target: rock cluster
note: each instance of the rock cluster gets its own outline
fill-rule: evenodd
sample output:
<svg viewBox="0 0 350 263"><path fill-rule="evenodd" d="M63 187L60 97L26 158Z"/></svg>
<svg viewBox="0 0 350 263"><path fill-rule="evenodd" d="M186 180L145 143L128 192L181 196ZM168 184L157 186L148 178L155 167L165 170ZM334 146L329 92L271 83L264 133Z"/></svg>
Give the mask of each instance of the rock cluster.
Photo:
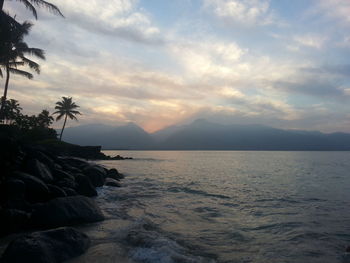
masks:
<svg viewBox="0 0 350 263"><path fill-rule="evenodd" d="M33 147L27 147L20 152L16 158L20 159L17 165L1 178L0 185L1 198L0 209L0 237L15 232L39 229L60 228L47 231L37 232L26 236L22 236L10 243L0 261L5 262L61 262L71 257L83 253L89 245L88 237L78 231L66 226L100 221L104 219L103 213L92 198L97 195L96 188L105 185L120 187L119 180L124 177L115 169L107 169L94 163L74 157L60 157L44 150Z"/></svg>

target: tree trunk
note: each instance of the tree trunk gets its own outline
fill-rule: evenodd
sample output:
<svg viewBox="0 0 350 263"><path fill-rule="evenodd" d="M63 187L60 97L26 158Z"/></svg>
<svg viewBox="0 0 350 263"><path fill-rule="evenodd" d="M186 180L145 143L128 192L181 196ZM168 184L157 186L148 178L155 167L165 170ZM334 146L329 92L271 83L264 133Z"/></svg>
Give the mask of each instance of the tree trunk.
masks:
<svg viewBox="0 0 350 263"><path fill-rule="evenodd" d="M1 99L0 117L0 121L3 121L4 117L4 108L7 97L7 95L9 80L10 76L9 65L7 65L6 68L6 79L4 91L3 97Z"/></svg>
<svg viewBox="0 0 350 263"><path fill-rule="evenodd" d="M63 132L66 124L67 118L68 115L66 113L65 118L62 130L60 136L59 140L61 141L62 139Z"/></svg>

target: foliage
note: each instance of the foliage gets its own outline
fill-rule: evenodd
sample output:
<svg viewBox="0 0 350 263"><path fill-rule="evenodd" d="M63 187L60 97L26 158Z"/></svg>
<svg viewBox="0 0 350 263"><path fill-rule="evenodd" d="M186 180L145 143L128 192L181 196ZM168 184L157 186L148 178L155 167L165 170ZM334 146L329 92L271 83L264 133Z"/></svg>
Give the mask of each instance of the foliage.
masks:
<svg viewBox="0 0 350 263"><path fill-rule="evenodd" d="M60 16L64 17L63 15L57 6L55 6L55 5L43 0L16 0L18 1L24 4L24 5L32 14L35 18L36 19L38 18L36 8L34 7L42 7L55 14ZM4 0L0 0L0 11L4 10L3 9L3 6Z"/></svg>
<svg viewBox="0 0 350 263"><path fill-rule="evenodd" d="M3 107L3 122L6 124L10 124L12 123L20 116L22 108L20 106L17 100L11 99L10 100L6 100ZM0 102L1 105L3 103L1 102Z"/></svg>
<svg viewBox="0 0 350 263"><path fill-rule="evenodd" d="M20 104L15 99L5 100L4 111L4 117L5 115L4 123L13 127L16 127L12 130L15 134L17 129L17 133L20 133L22 138L30 139L35 140L40 140L53 138L57 138L57 134L55 130L48 127L53 123L54 118L50 114L48 110L42 110L42 112L37 115L26 115L22 114Z"/></svg>
<svg viewBox="0 0 350 263"><path fill-rule="evenodd" d="M58 114L57 118L56 116L56 121L60 120L63 116L64 118L64 122L62 130L60 135L60 139L61 141L62 137L66 122L68 117L71 119L77 120L77 117L74 115L81 115L80 111L75 110L80 107L74 103L76 102L73 102L71 97L62 97L62 101L60 101L56 102L56 106L55 109L58 110L52 114Z"/></svg>

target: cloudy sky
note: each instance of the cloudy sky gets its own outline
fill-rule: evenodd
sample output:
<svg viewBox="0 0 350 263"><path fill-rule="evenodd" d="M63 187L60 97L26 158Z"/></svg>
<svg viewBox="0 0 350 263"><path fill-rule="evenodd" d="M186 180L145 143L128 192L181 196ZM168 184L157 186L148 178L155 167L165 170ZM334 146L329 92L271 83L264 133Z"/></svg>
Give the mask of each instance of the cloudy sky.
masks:
<svg viewBox="0 0 350 263"><path fill-rule="evenodd" d="M350 132L350 0L342 0L128 0L50 0L65 14L65 20L41 9L30 36L26 40L33 47L43 48L46 52L47 61L41 62L42 72L31 81L18 77L12 77L8 97L18 99L27 113L36 113L45 107L53 112L54 103L62 96L71 96L81 108L82 115L78 124L101 123L116 125L129 121L134 122L151 132L173 124L185 123L198 118L203 118L222 123L258 123L279 128ZM5 8L20 19L33 19L23 6L12 1L5 1ZM78 125L71 121L69 125Z"/></svg>

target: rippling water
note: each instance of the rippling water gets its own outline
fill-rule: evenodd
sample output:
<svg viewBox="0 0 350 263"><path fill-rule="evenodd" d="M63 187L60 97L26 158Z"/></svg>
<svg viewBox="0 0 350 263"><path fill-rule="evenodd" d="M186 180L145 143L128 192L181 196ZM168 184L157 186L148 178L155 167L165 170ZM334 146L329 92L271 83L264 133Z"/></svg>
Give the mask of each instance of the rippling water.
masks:
<svg viewBox="0 0 350 263"><path fill-rule="evenodd" d="M348 262L345 249L350 243L350 152L239 152L191 151L187 152L173 151L105 151L110 155L132 156L135 160L115 161L104 161L100 163L110 168L114 167L127 175L123 182L124 187L119 189L106 187L100 190L100 196L98 200L103 207L108 219L98 230L93 228L89 231L95 235L96 243L118 243L127 259L144 262L264 262L274 263L289 262L307 263L318 262ZM116 249L111 247L107 254Z"/></svg>

